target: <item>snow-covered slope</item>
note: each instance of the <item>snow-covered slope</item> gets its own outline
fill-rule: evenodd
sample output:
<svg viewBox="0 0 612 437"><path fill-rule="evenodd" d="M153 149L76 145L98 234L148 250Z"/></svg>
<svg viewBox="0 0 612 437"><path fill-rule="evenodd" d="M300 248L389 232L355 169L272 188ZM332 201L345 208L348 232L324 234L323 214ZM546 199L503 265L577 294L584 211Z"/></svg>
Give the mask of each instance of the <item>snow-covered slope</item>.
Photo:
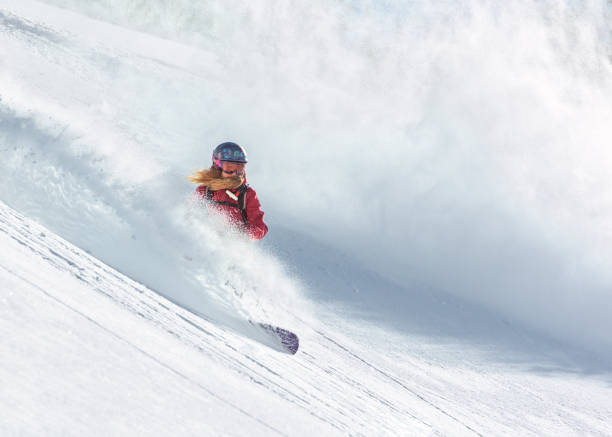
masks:
<svg viewBox="0 0 612 437"><path fill-rule="evenodd" d="M402 336L365 323L358 327L334 318L311 326L295 318L293 328L302 335L303 346L296 356L284 355L252 340L244 333L198 317L121 274L32 221L0 203L0 353L3 358L1 368L0 432L4 435L307 435L611 435L610 377L591 373L562 357L539 355L505 351L497 357L492 349L419 336Z"/></svg>
<svg viewBox="0 0 612 437"><path fill-rule="evenodd" d="M528 0L519 7L498 9L494 1L463 2L464 12L420 6L407 11L399 2L361 3L314 1L307 8L296 2L212 1L200 10L194 2L32 0L0 0L0 435L171 435L610 435L612 410L608 256L607 151L610 80L599 50L605 42L599 1L577 9L559 0L544 14ZM271 232L256 245L227 230L223 222L193 201L185 175L208 164L211 147L227 138L248 144L250 183L259 191ZM289 327L301 336L301 349L293 358L264 346L247 317ZM498 37L497 55L482 56L484 36ZM512 36L533 43L528 52L503 38L511 28ZM567 66L563 54L577 47L584 56ZM546 158L552 150L564 158L551 168ZM518 118L496 117L510 106ZM563 131L572 121L581 134ZM577 86L566 85L578 70Z"/></svg>

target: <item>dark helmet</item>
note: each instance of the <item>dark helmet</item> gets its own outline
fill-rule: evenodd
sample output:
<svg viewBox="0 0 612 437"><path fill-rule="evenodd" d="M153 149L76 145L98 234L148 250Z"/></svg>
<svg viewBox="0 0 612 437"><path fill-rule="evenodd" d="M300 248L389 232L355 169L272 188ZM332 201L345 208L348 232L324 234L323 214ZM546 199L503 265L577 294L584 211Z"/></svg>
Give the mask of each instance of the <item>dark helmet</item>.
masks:
<svg viewBox="0 0 612 437"><path fill-rule="evenodd" d="M213 152L212 157L213 164L217 166L217 167L221 167L221 161L226 161L244 163L246 164L248 162L246 152L243 147L235 143L231 142L224 142L216 147Z"/></svg>

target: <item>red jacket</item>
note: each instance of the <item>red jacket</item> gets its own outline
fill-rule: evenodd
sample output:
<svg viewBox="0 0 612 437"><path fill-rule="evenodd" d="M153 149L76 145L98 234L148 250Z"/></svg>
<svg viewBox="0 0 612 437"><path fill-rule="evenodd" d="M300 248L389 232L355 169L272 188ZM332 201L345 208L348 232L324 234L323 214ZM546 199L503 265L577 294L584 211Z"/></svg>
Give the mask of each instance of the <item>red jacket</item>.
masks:
<svg viewBox="0 0 612 437"><path fill-rule="evenodd" d="M264 215L257 194L253 188L248 187L246 194L246 212L248 223L245 228L242 213L242 211L237 207L239 202L235 199L239 196L239 188L228 190L223 189L217 191L213 191L213 201L222 202L226 202L237 205L235 207L227 205L211 204L218 210L224 214L232 224L242 228L243 226L246 233L254 240L260 240L268 233L268 226L263 222ZM197 195L206 201L206 185L200 185L196 190ZM231 192L235 198L233 198L226 192Z"/></svg>

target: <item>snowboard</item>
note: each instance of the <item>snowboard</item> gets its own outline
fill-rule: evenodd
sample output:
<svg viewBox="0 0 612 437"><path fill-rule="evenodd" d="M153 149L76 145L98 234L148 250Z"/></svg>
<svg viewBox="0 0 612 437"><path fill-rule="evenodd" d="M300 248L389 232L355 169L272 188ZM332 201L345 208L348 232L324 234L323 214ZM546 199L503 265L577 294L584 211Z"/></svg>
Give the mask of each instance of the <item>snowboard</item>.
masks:
<svg viewBox="0 0 612 437"><path fill-rule="evenodd" d="M251 324L259 328L268 338L270 342L266 342L270 346L277 350L288 354L295 355L299 348L299 339L296 334L283 328L265 323L261 323L250 321Z"/></svg>
<svg viewBox="0 0 612 437"><path fill-rule="evenodd" d="M299 348L299 339L296 334L286 329L267 323L258 322L248 319L242 319L231 317L232 322L228 324L227 321L223 324L219 319L215 320L192 307L186 306L182 307L193 314L211 323L221 324L239 334L244 335L269 347L277 351L295 356Z"/></svg>

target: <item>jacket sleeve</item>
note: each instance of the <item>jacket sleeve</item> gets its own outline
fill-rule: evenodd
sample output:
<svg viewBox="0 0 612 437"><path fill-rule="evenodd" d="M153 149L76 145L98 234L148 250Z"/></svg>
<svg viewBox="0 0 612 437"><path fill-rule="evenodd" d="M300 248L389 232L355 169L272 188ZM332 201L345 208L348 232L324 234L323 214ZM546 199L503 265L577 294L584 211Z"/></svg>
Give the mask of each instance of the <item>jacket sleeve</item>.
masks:
<svg viewBox="0 0 612 437"><path fill-rule="evenodd" d="M261 205L256 192L251 188L248 189L246 203L246 208L248 223L246 227L246 232L255 240L260 240L267 234L268 228L264 221L264 213L261 208Z"/></svg>
<svg viewBox="0 0 612 437"><path fill-rule="evenodd" d="M206 187L205 185L201 185L197 187L194 194L195 199L200 200L206 200Z"/></svg>

